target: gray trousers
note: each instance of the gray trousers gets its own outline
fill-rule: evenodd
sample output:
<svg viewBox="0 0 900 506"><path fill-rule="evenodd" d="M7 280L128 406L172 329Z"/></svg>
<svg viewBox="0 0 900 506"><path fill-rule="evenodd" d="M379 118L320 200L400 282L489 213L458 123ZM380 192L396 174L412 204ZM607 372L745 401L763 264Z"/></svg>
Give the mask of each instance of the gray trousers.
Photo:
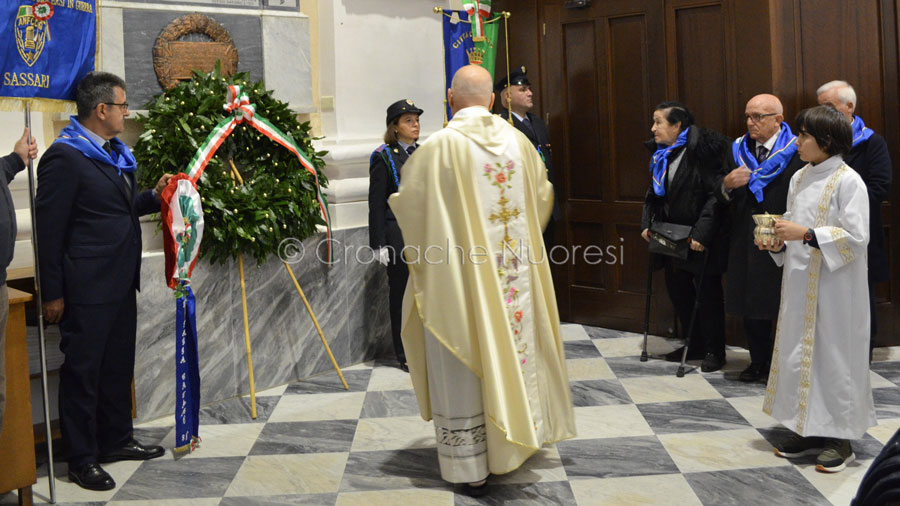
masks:
<svg viewBox="0 0 900 506"><path fill-rule="evenodd" d="M0 288L0 433L2 433L3 422L6 400L6 369L5 365L6 343L6 329L9 310L8 295L8 287L4 283Z"/></svg>

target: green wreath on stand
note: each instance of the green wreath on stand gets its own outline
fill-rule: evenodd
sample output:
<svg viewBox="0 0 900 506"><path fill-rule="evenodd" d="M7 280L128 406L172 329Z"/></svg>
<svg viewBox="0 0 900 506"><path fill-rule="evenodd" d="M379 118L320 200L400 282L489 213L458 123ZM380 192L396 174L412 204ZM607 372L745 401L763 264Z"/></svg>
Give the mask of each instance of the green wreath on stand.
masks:
<svg viewBox="0 0 900 506"><path fill-rule="evenodd" d="M212 157L198 182L207 230L199 255L211 262L223 263L242 254L252 256L261 264L272 254L278 254L279 243L288 238L302 240L318 232L316 225L325 225L314 178L300 163L297 156L247 124L238 124ZM309 122L300 123L287 104L274 98L261 81L251 82L248 73L239 73L229 78L223 77L218 67L208 74L196 72L193 80L182 83L151 100L145 107L149 113L136 119L145 128L133 150L138 163L140 185L152 188L163 173L185 172L204 140L223 119L232 114L224 110L229 85L238 85L254 106L256 115L265 118L290 138L316 170L320 188L328 184L323 172L325 151L316 151L312 144Z"/></svg>

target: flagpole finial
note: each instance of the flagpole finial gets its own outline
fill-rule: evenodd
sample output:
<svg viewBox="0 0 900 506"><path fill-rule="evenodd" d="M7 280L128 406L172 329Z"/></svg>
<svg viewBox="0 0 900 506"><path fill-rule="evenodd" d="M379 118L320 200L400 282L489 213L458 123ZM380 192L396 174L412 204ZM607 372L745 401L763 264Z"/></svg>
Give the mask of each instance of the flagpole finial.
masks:
<svg viewBox="0 0 900 506"><path fill-rule="evenodd" d="M443 9L444 8L437 6L433 8L433 12L436 13L443 13Z"/></svg>

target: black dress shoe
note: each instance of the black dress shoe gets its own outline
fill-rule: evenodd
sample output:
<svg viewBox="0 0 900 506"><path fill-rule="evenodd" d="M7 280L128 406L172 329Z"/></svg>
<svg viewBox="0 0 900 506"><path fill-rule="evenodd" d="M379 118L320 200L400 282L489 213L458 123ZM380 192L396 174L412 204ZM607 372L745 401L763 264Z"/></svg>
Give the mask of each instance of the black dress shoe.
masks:
<svg viewBox="0 0 900 506"><path fill-rule="evenodd" d="M484 496L488 494L489 490L487 483L485 483L479 486L474 486L468 483L464 483L462 484L457 484L457 492L471 497L480 497Z"/></svg>
<svg viewBox="0 0 900 506"><path fill-rule="evenodd" d="M99 491L111 490L116 486L115 482L111 476L97 463L87 463L76 466L69 467L68 476L70 481L85 489Z"/></svg>
<svg viewBox="0 0 900 506"><path fill-rule="evenodd" d="M404 364L400 364L399 368L403 371L409 373L409 368L407 364L403 363Z"/></svg>
<svg viewBox="0 0 900 506"><path fill-rule="evenodd" d="M741 372L738 379L743 382L754 382L768 378L770 368L770 364L751 363L745 370Z"/></svg>
<svg viewBox="0 0 900 506"><path fill-rule="evenodd" d="M714 372L719 370L723 368L726 363L725 355L719 355L711 353L707 353L703 360L701 364L701 372Z"/></svg>
<svg viewBox="0 0 900 506"><path fill-rule="evenodd" d="M117 450L99 456L98 459L100 463L106 463L127 460L147 460L161 457L166 452L162 446L150 445L145 446L133 439Z"/></svg>
<svg viewBox="0 0 900 506"><path fill-rule="evenodd" d="M683 346L665 355L665 360L671 362L681 362L684 350L684 346ZM692 348L688 349L687 360L699 360L704 358L704 353L702 349Z"/></svg>

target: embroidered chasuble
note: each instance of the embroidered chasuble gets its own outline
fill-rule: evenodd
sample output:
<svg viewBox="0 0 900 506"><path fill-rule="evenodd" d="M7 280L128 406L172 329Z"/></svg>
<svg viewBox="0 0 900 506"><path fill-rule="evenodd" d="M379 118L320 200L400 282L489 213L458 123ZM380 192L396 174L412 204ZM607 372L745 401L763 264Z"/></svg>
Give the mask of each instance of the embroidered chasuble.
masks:
<svg viewBox="0 0 900 506"><path fill-rule="evenodd" d="M814 229L820 249L789 240L785 252L771 254L777 263L783 266L782 294L772 364L763 409L786 427L803 436L819 436L856 440L877 423L870 383L868 357L870 315L867 276L867 245L869 238L869 211L867 190L859 175L836 156L814 166L808 164L791 178L785 219Z"/></svg>
<svg viewBox="0 0 900 506"><path fill-rule="evenodd" d="M467 427L444 427L445 433L465 435L465 441L474 445L468 454L478 453L477 446L486 442L487 466L493 475L513 471L544 445L574 437L575 425L553 285L541 233L552 212L553 190L540 157L525 135L484 108L472 107L459 111L444 129L431 136L406 163L399 191L388 199L401 228L406 246L405 255L410 265L410 278L404 299L402 336L412 380L423 419L436 422L439 456L445 457L441 434L442 418L453 418L444 399L435 399L429 389L455 393L455 381L480 383L480 400L483 404L481 437L474 412L464 414L473 420ZM471 379L443 372L448 357L470 372ZM451 479L441 461L442 475L449 481L476 481L482 478ZM435 355L446 355L436 362Z"/></svg>

